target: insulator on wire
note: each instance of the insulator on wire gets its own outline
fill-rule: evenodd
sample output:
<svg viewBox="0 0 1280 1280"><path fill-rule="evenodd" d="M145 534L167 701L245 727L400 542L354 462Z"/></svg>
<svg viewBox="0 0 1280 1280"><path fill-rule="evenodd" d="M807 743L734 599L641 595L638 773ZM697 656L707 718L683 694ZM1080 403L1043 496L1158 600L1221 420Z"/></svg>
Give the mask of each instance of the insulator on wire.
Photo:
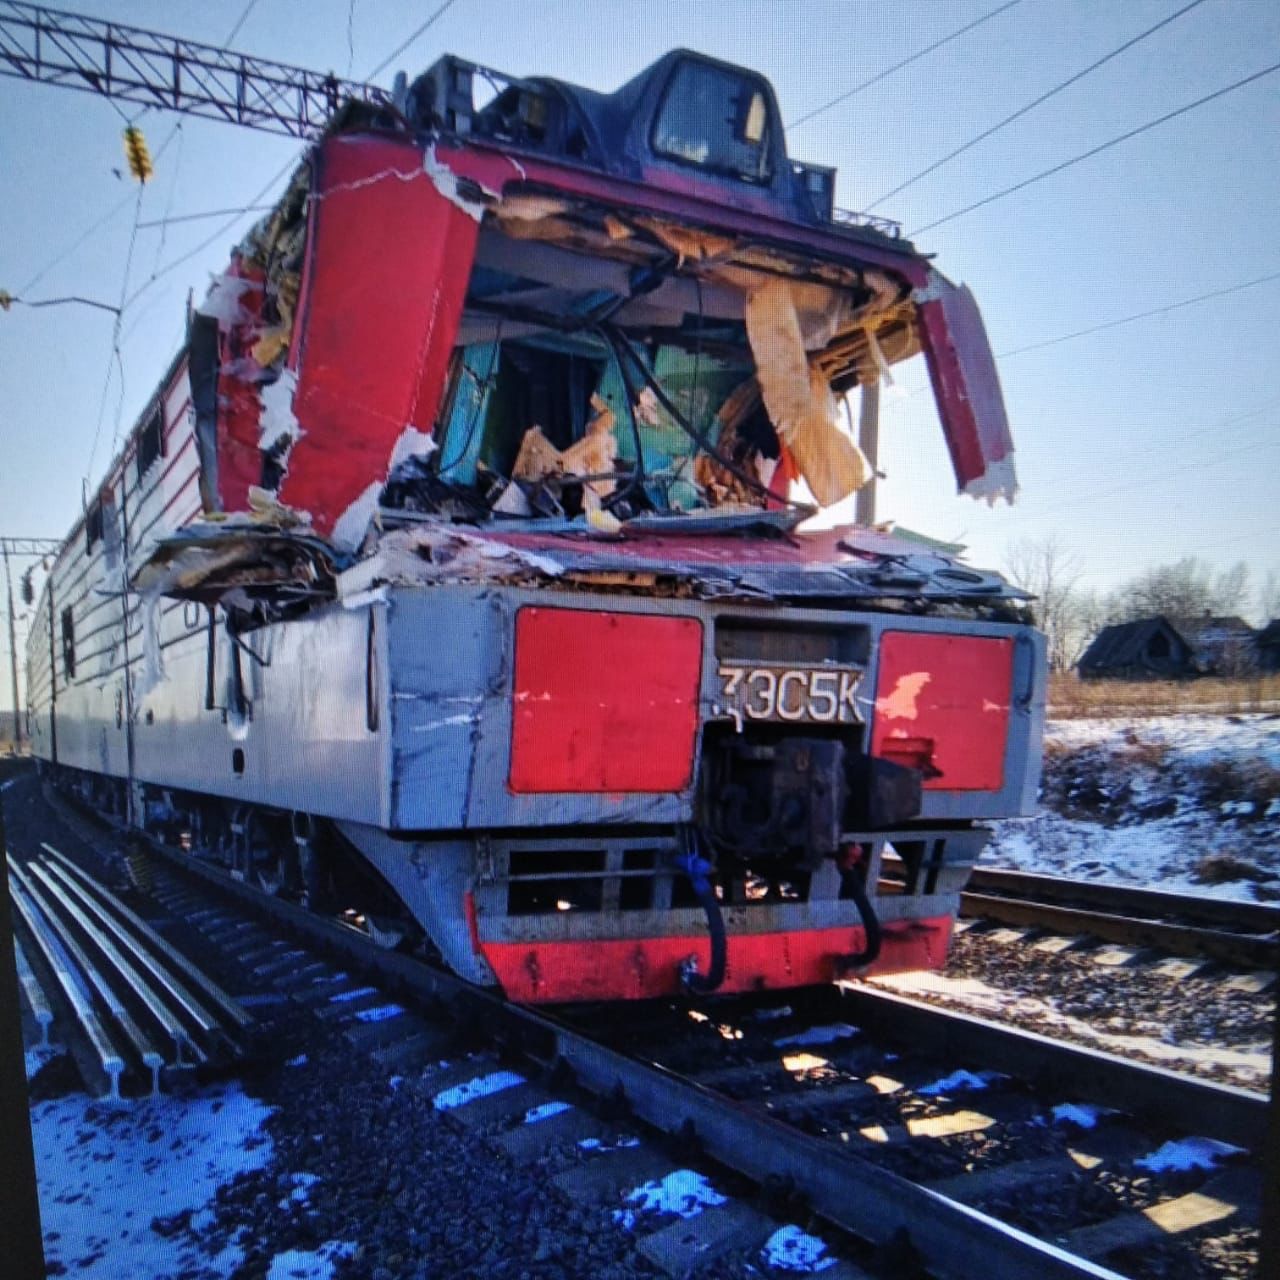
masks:
<svg viewBox="0 0 1280 1280"><path fill-rule="evenodd" d="M154 175L153 165L143 133L136 125L127 125L123 132L125 155L130 173L143 184Z"/></svg>

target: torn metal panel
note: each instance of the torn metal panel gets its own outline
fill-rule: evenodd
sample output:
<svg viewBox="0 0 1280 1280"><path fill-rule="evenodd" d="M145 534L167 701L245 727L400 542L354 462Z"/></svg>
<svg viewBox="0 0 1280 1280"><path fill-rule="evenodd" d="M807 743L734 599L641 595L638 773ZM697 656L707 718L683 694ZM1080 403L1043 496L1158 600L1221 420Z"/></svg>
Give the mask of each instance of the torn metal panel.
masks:
<svg viewBox="0 0 1280 1280"><path fill-rule="evenodd" d="M946 554L891 535L850 528L779 537L742 538L743 531L757 532L779 518L785 529L788 513L756 513L668 519L651 526L633 520L614 536L559 532L465 530L431 520L383 535L374 553L347 569L337 581L340 597L354 596L385 584L430 586L451 583L519 583L552 587L558 584L699 597L786 600L958 602L1003 610L1028 597L996 575L968 569Z"/></svg>
<svg viewBox="0 0 1280 1280"><path fill-rule="evenodd" d="M960 491L993 504L998 497L1012 503L1017 491L1012 439L995 362L976 301L967 286L956 286L934 271L927 289L917 295L919 326L935 397Z"/></svg>
<svg viewBox="0 0 1280 1280"><path fill-rule="evenodd" d="M242 511L248 508L248 490L262 482L259 386L265 373L250 353L260 333L260 320L265 300L265 271L237 252L227 272L215 279L210 295L212 304L208 313L197 313L218 324L216 510Z"/></svg>
<svg viewBox="0 0 1280 1280"><path fill-rule="evenodd" d="M427 435L433 430L474 250L477 227L476 219L443 195L423 171L421 153L409 144L376 137L346 137L327 140L315 154L318 199L312 210L312 245L298 338L298 387L293 409L307 437L291 454L279 487L282 500L311 512L317 532L327 535L373 481L386 481L389 460L407 426Z"/></svg>
<svg viewBox="0 0 1280 1280"><path fill-rule="evenodd" d="M382 536L374 553L347 569L336 582L341 599L383 585L426 585L446 583L535 582L558 578L564 570L554 557L509 545L497 536L485 536L435 522L427 522L414 528L397 530Z"/></svg>
<svg viewBox="0 0 1280 1280"><path fill-rule="evenodd" d="M269 606L274 599L284 608L299 600L313 604L333 597L335 577L351 560L335 552L329 543L303 530L278 527L269 511L257 519L242 514L217 523L198 522L157 541L154 551L133 577L131 588L146 597L161 596L217 603L234 590L248 587L262 594Z"/></svg>
<svg viewBox="0 0 1280 1280"><path fill-rule="evenodd" d="M617 454L617 442L614 436L615 415L597 393L590 400L595 414L588 423L583 437L561 452L548 441L540 428L535 426L525 433L512 472L512 480L537 485L553 478L579 477L582 482L583 507L588 516L601 510L601 501L614 493L616 486L613 476ZM504 493L507 514L518 514L521 509L509 487Z"/></svg>
<svg viewBox="0 0 1280 1280"><path fill-rule="evenodd" d="M821 506L830 505L862 486L870 476L870 469L859 448L836 424L835 405L828 381L819 368L810 369L791 282L773 276L747 293L746 324L764 402L782 443L791 451L800 474Z"/></svg>

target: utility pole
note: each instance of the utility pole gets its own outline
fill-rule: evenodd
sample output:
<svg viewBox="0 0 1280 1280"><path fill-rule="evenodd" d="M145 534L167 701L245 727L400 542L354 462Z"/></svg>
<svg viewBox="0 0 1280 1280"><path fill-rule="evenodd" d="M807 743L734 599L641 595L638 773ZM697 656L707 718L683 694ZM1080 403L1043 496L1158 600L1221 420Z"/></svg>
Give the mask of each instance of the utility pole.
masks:
<svg viewBox="0 0 1280 1280"><path fill-rule="evenodd" d="M19 691L15 612L12 583L11 558L38 558L57 551L60 545L57 541L52 539L0 537L0 553L3 557L7 590L8 624L13 707L13 746L16 753L22 742L22 721Z"/></svg>
<svg viewBox="0 0 1280 1280"><path fill-rule="evenodd" d="M865 485L857 492L855 502L855 524L868 528L875 523L876 490L877 482L879 426L880 381L878 372L872 380L861 384L861 397L859 431L859 447L866 458L870 469L870 477Z"/></svg>

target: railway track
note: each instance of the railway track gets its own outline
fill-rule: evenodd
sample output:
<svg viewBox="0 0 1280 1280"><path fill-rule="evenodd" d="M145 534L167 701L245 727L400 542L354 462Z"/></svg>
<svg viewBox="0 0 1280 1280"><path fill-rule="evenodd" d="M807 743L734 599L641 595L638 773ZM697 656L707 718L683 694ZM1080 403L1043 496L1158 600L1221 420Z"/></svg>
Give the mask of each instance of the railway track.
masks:
<svg viewBox="0 0 1280 1280"><path fill-rule="evenodd" d="M1147 948L1178 956L1197 957L1238 968L1273 970L1280 966L1280 906L1230 901L1015 871L976 868L961 899L961 916L1068 936L1085 936L1136 948Z"/></svg>
<svg viewBox="0 0 1280 1280"><path fill-rule="evenodd" d="M880 993L809 993L790 1001L720 1000L698 1004L569 1010L558 1017L510 1005L403 954L378 949L361 933L284 901L270 900L178 850L155 845L165 869L155 886L165 909L190 921L211 944L237 951L256 974L296 993L319 969L348 982L336 995L360 1045L409 1070L426 1100L461 1096L456 1119L515 1159L572 1134L585 1105L638 1122L639 1152L627 1137L580 1170L568 1169L569 1185L618 1197L618 1187L651 1182L672 1159L651 1149L664 1134L713 1186L749 1180L820 1215L851 1260L839 1275L900 1274L907 1255L917 1258L921 1275L1075 1277L1144 1274L1134 1256L1187 1252L1187 1275L1216 1274L1196 1261L1196 1250L1220 1230L1248 1239L1257 1231L1258 1176L1250 1147L1265 1127L1266 1098L1021 1033ZM761 1229L757 1221L714 1202L693 1220L639 1225L638 1250L652 1260L683 1259L694 1265ZM1210 1176L1150 1177L1136 1162L1190 1137L1228 1163ZM431 1065L441 1010L492 1046L444 1072ZM538 1107L550 1108L546 1129L519 1123Z"/></svg>

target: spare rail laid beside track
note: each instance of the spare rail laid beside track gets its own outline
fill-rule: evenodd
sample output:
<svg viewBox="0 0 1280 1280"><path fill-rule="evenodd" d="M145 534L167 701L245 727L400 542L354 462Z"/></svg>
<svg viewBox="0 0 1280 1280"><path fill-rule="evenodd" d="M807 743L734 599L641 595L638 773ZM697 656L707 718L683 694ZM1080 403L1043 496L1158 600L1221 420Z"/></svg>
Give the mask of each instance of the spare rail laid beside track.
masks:
<svg viewBox="0 0 1280 1280"><path fill-rule="evenodd" d="M975 870L961 899L961 915L1018 927L1029 927L1066 935L1084 935L1124 945L1156 949L1173 955L1199 957L1237 968L1272 969L1280 962L1280 906L1207 898L1100 882L1072 880L1026 872L981 868Z"/></svg>
<svg viewBox="0 0 1280 1280"><path fill-rule="evenodd" d="M46 1029L53 1016L37 970L43 970L44 986L59 993L77 1028L72 1034L93 1083L114 1099L121 1097L121 1080L131 1066L140 1065L149 1073L151 1092L158 1092L164 1067L181 1068L241 1056L254 1019L115 895L52 846L43 845L45 856L22 862L8 854L11 898L31 944L36 964L27 966L34 989L27 996L35 1017Z"/></svg>

